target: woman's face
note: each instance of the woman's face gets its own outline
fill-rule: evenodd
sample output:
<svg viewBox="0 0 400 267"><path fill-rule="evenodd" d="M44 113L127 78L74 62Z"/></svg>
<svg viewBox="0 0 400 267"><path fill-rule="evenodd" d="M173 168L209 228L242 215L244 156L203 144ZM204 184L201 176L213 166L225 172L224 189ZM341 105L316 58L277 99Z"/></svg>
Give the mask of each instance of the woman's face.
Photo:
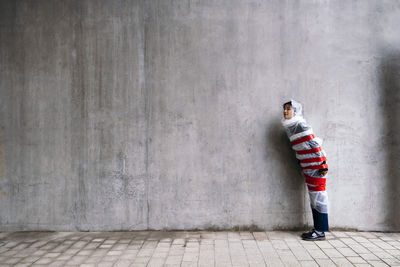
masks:
<svg viewBox="0 0 400 267"><path fill-rule="evenodd" d="M293 109L291 105L289 104L285 104L284 108L283 115L285 119L291 119L293 116Z"/></svg>

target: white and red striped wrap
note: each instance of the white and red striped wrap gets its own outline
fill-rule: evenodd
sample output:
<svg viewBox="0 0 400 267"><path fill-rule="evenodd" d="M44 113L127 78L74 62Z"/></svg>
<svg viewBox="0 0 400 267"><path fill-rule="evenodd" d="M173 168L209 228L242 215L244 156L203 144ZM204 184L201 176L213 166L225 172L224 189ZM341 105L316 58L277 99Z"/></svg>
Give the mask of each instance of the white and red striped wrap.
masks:
<svg viewBox="0 0 400 267"><path fill-rule="evenodd" d="M314 191L325 191L326 183L326 176L321 176L320 169L326 169L328 168L326 156L325 152L322 149L318 141L314 140L315 137L311 129L300 133L300 135L296 134L291 137L290 138L292 145L293 150L295 150L296 154L296 158L298 159L303 170L304 177L306 178L306 182L309 190Z"/></svg>
<svg viewBox="0 0 400 267"><path fill-rule="evenodd" d="M306 182L308 189L312 208L314 208L322 213L328 213L328 199L326 189L326 183L327 175L322 176L319 170L328 168L325 150L321 148L322 140L315 137L312 129L306 122L303 117L297 115L288 120L282 120L282 123L291 142L293 150L296 152L296 157L299 161L302 168L302 172Z"/></svg>

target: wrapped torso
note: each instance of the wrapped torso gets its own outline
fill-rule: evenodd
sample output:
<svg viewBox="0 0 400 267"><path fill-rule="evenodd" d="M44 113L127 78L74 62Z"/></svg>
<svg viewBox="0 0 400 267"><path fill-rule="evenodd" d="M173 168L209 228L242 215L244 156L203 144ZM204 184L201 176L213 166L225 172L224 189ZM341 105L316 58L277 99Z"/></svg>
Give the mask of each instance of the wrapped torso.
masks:
<svg viewBox="0 0 400 267"><path fill-rule="evenodd" d="M326 153L321 147L322 141L318 138L315 137L312 129L304 120L301 120L286 126L285 130L292 144L292 148L296 153L296 157L299 161L309 189L313 191L324 191L327 175L323 176L322 177L320 169L327 169L328 167L326 163Z"/></svg>

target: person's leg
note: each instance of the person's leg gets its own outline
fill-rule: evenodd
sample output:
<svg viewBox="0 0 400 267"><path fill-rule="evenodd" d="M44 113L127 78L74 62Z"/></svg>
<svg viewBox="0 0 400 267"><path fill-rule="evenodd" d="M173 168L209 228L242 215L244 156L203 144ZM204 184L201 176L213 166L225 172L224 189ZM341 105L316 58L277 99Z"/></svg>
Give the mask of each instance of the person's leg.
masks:
<svg viewBox="0 0 400 267"><path fill-rule="evenodd" d="M309 190L309 194L311 207L313 218L314 229L306 233L304 233L300 236L305 240L324 240L325 236L324 232L329 231L328 216L328 199L326 191L313 191Z"/></svg>
<svg viewBox="0 0 400 267"><path fill-rule="evenodd" d="M328 214L326 213L322 213L317 210L313 208L312 209L313 219L314 225L314 229L318 231L319 232L324 232L329 231L328 218Z"/></svg>

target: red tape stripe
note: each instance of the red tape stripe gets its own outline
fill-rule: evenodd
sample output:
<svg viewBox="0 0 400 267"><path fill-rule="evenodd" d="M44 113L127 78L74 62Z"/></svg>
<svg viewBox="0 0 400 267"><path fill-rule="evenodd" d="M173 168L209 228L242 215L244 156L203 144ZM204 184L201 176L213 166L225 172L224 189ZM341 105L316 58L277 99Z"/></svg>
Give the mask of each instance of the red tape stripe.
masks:
<svg viewBox="0 0 400 267"><path fill-rule="evenodd" d="M307 136L306 136L299 139L295 140L291 142L292 146L296 145L300 143L314 139L315 136L312 134Z"/></svg>
<svg viewBox="0 0 400 267"><path fill-rule="evenodd" d="M326 187L324 186L314 186L316 187L308 185L308 189L311 191L325 191L326 189Z"/></svg>
<svg viewBox="0 0 400 267"><path fill-rule="evenodd" d="M301 155L305 154L314 153L318 152L322 150L321 147L317 147L317 148L306 150L304 150L296 151L296 153Z"/></svg>
<svg viewBox="0 0 400 267"><path fill-rule="evenodd" d="M320 186L325 186L326 184L326 178L322 178L312 177L305 174L304 175L306 178L306 183L308 184Z"/></svg>
<svg viewBox="0 0 400 267"><path fill-rule="evenodd" d="M320 162L328 160L325 158L327 157L316 157L318 158L314 158L304 159L300 160L300 163L307 163Z"/></svg>
<svg viewBox="0 0 400 267"><path fill-rule="evenodd" d="M326 164L323 164L319 165L314 165L303 167L301 168L304 169L328 169L328 165Z"/></svg>

